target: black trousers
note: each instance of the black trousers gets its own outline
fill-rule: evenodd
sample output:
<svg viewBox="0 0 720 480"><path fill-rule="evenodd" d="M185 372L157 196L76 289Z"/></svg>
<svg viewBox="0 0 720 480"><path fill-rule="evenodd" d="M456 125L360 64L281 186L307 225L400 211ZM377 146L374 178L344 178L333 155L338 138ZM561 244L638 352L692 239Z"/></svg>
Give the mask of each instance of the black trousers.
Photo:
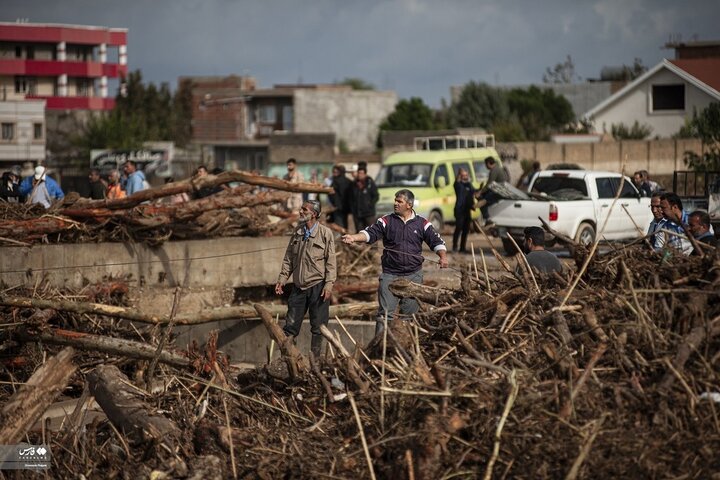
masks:
<svg viewBox="0 0 720 480"><path fill-rule="evenodd" d="M328 325L330 301L322 299L322 293L326 282L321 282L303 291L294 285L293 285L288 302L288 308L285 325L283 329L284 333L288 336L295 337L299 334L304 316L309 309L309 316L311 328L311 350L316 356L320 355L323 337L320 330L320 325Z"/></svg>
<svg viewBox="0 0 720 480"><path fill-rule="evenodd" d="M354 219L356 232L359 232L364 229L371 225L375 222L375 215L361 217L361 216L354 215Z"/></svg>
<svg viewBox="0 0 720 480"><path fill-rule="evenodd" d="M487 191L482 197L487 203L481 207L481 211L483 219L486 223L489 219L489 207L493 205L498 202L500 198L497 194L492 191Z"/></svg>
<svg viewBox="0 0 720 480"><path fill-rule="evenodd" d="M334 223L341 227L345 229L347 229L348 225L348 214L345 212L341 212L336 210L332 213L333 223Z"/></svg>
<svg viewBox="0 0 720 480"><path fill-rule="evenodd" d="M453 235L452 251L457 251L458 241L460 238L460 250L465 252L466 248L467 237L470 229L471 221L471 212L459 212L455 214L455 229Z"/></svg>

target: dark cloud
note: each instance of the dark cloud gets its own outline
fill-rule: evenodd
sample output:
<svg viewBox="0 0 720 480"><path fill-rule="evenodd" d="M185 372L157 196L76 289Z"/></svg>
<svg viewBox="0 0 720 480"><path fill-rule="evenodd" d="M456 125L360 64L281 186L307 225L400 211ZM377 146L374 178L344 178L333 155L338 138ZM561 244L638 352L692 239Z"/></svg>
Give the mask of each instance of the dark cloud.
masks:
<svg viewBox="0 0 720 480"><path fill-rule="evenodd" d="M291 82L329 82L358 76L382 88L395 89L401 97L419 96L433 106L439 105L441 96L447 98L449 87L473 80L505 84L539 82L545 69L571 54L581 77L597 77L603 65L629 64L638 56L650 67L672 52L660 48L672 34L681 34L685 38L720 39L715 21L720 13L720 1L621 0L559 1L511 0L507 2L460 0L412 0L347 2L339 0L256 0L195 0L111 1L69 0L58 1L3 0L2 19L28 18L32 21L98 25L129 28L129 68L141 69L147 81L175 83L179 75L250 74L263 86Z"/></svg>

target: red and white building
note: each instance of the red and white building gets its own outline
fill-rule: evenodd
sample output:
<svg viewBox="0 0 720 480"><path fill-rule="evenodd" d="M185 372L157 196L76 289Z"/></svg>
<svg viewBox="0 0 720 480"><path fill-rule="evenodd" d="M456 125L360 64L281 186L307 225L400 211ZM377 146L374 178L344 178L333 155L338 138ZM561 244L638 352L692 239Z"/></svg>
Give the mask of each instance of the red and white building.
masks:
<svg viewBox="0 0 720 480"><path fill-rule="evenodd" d="M110 92L110 82L116 83L127 75L127 29L89 26L0 22L0 101L45 100L46 110L111 110L114 106L115 91Z"/></svg>

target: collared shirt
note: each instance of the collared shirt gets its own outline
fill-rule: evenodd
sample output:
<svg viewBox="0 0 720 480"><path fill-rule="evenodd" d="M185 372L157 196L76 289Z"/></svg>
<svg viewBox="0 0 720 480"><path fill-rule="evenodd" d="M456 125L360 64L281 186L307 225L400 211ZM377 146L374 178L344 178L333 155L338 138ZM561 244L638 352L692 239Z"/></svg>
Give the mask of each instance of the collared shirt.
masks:
<svg viewBox="0 0 720 480"><path fill-rule="evenodd" d="M327 227L317 222L309 231L306 237L306 227L297 229L291 238L287 247L278 279L278 283L285 285L291 275L294 285L303 290L310 288L324 281L326 289L332 289L337 275L336 270L335 241L333 232Z"/></svg>
<svg viewBox="0 0 720 480"><path fill-rule="evenodd" d="M662 227L662 229L675 233L665 233L665 243L671 247L682 252L682 254L686 256L690 255L693 249L691 242L687 237L682 225L687 225L688 221L688 213L683 210L680 223L676 223L675 221L668 219Z"/></svg>
<svg viewBox="0 0 720 480"><path fill-rule="evenodd" d="M653 218L649 226L647 234L653 234L650 238L650 242L656 252L662 249L665 243L665 234L660 232L663 228L667 220L667 219L663 217L659 220Z"/></svg>
<svg viewBox="0 0 720 480"><path fill-rule="evenodd" d="M319 224L319 223L316 222L309 230L305 224L304 226L304 236L303 240L308 240L308 239L315 230Z"/></svg>

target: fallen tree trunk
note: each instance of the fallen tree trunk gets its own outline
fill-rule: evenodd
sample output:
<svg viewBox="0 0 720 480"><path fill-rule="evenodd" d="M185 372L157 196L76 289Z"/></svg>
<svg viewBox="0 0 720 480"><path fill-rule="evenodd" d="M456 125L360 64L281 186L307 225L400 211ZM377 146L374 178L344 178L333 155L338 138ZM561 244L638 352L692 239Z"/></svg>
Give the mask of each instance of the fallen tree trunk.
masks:
<svg viewBox="0 0 720 480"><path fill-rule="evenodd" d="M286 362L292 379L296 378L301 374L307 374L310 370L310 366L306 358L300 352L294 344L292 338L286 336L282 329L275 321L272 315L266 308L259 304L255 304L254 307L259 315L268 332L271 337L280 347L282 355Z"/></svg>
<svg viewBox="0 0 720 480"><path fill-rule="evenodd" d="M134 308L114 306L96 303L84 302L76 302L65 300L49 300L37 298L15 297L4 296L0 295L0 305L17 307L47 309L83 314L94 314L152 324L164 325L170 322L169 316L160 316L143 313ZM197 313L178 315L175 320L175 325L192 325L224 320L241 319L258 319L259 315L255 308L237 306L202 311ZM364 303L336 305L330 307L330 317L354 317L375 314L378 305L374 302L366 302ZM263 307L273 316L286 314L287 309L286 305L268 305Z"/></svg>
<svg viewBox="0 0 720 480"><path fill-rule="evenodd" d="M413 297L425 303L433 305L439 305L442 303L453 303L451 300L460 295L458 292L449 289L433 287L417 284L405 279L400 279L393 281L390 285L390 289L393 294L399 297Z"/></svg>
<svg viewBox="0 0 720 480"><path fill-rule="evenodd" d="M10 220L0 221L0 237L4 237L27 240L32 240L43 236L61 232L69 229L76 228L79 224L73 220L52 216L42 216L37 218L22 220Z"/></svg>
<svg viewBox="0 0 720 480"><path fill-rule="evenodd" d="M0 413L0 444L6 445L18 443L24 436L29 428L33 425L66 386L78 367L72 362L74 350L70 346L44 363L30 378L7 402Z"/></svg>
<svg viewBox="0 0 720 480"><path fill-rule="evenodd" d="M122 209L131 208L144 202L184 193L191 194L201 189L212 188L233 182L241 182L251 185L260 186L289 192L304 193L322 193L333 194L334 190L321 184L310 183L306 182L294 183L276 178L252 174L244 171L234 170L215 175L209 175L202 177L188 179L141 191L121 199L109 199L75 202L74 207L80 209L93 209L97 208L110 209Z"/></svg>
<svg viewBox="0 0 720 480"><path fill-rule="evenodd" d="M138 394L126 376L114 365L101 365L87 375L89 390L112 423L136 441L155 440L177 439L180 435L180 430L175 423L163 416L149 413L146 404L138 398Z"/></svg>
<svg viewBox="0 0 720 480"><path fill-rule="evenodd" d="M75 206L61 210L60 214L73 218L93 219L99 222L108 218L120 218L129 223L137 223L145 225L150 221L154 225L162 225L178 221L184 221L198 216L205 212L223 209L251 207L259 205L283 202L287 199L287 193L267 191L256 194L246 194L234 196L224 195L215 195L174 205L141 205L131 209L87 208Z"/></svg>
<svg viewBox="0 0 720 480"><path fill-rule="evenodd" d="M154 359L156 352L156 347L152 345L128 340L73 331L58 329L50 329L33 332L22 327L15 332L15 337L24 342L35 342L40 341L50 344L72 346L85 351L96 351L121 356L146 360ZM168 351L161 351L157 361L179 368L185 368L191 365L190 359Z"/></svg>

